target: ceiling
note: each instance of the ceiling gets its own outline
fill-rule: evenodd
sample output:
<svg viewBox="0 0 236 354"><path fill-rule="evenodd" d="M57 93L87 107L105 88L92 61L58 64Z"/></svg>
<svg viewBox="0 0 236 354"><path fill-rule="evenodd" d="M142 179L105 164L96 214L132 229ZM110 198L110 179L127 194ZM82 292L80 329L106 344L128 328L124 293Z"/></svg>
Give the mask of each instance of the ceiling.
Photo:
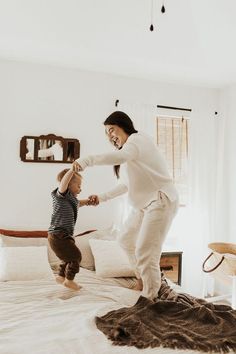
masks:
<svg viewBox="0 0 236 354"><path fill-rule="evenodd" d="M151 0L0 0L0 58L7 59L14 59L73 67L82 69L160 81L195 85L209 87L221 87L229 84L236 83L236 0L164 0L166 13L162 14L160 10L163 0L154 0L154 31L150 33L151 14Z"/></svg>

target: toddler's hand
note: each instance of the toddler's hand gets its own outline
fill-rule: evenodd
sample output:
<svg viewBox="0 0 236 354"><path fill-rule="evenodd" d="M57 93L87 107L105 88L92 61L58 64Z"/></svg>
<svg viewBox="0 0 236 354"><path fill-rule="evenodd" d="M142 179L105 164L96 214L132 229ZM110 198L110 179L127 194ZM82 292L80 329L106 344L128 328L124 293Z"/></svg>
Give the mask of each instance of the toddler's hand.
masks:
<svg viewBox="0 0 236 354"><path fill-rule="evenodd" d="M76 161L74 161L72 165L72 168L74 172L78 172L83 170L82 169L78 162Z"/></svg>
<svg viewBox="0 0 236 354"><path fill-rule="evenodd" d="M99 199L97 195L92 195L88 197L89 203L89 205L94 205L95 206L99 204Z"/></svg>

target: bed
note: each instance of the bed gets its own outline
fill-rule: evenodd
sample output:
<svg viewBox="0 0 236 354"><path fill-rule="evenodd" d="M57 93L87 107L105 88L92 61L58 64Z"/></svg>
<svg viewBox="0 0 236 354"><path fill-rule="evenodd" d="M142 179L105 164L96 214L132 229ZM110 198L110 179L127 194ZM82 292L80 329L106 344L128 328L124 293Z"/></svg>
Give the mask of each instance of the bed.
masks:
<svg viewBox="0 0 236 354"><path fill-rule="evenodd" d="M106 314L111 311L135 305L140 297L140 292L130 289L134 284L134 279L129 277L107 278L100 276L93 270L82 268L76 278L82 289L78 292L65 288L61 285L56 283L52 274L44 279L10 280L0 282L0 354L104 354L134 354L138 353L149 354L171 354L175 353L182 354L197 354L201 352L194 350L186 350L165 348L161 347L138 349L133 346L116 346L96 327L95 318ZM32 262L28 262L29 268L33 268L33 264L37 257L36 253ZM176 291L180 292L182 288L170 282ZM29 252L32 258L33 247L29 246ZM41 254L39 260L43 263ZM44 249L42 242L40 249ZM15 257L14 264L18 261Z"/></svg>

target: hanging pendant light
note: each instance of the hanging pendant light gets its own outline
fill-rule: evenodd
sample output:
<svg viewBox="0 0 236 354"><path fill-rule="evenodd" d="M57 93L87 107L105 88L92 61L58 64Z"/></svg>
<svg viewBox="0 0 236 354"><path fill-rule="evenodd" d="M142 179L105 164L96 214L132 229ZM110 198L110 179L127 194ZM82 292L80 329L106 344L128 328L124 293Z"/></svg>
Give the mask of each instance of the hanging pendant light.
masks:
<svg viewBox="0 0 236 354"><path fill-rule="evenodd" d="M154 30L153 21L153 4L154 0L151 0L151 24L149 28L150 31L152 32Z"/></svg>
<svg viewBox="0 0 236 354"><path fill-rule="evenodd" d="M163 3L161 8L161 12L164 13L165 13L166 10L164 4L164 0L163 1Z"/></svg>

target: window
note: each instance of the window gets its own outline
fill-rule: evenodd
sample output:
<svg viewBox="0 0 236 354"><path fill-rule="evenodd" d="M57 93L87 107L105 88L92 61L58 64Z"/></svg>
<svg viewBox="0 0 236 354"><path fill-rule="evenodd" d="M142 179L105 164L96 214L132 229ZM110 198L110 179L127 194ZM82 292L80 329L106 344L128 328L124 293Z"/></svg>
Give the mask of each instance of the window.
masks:
<svg viewBox="0 0 236 354"><path fill-rule="evenodd" d="M164 155L167 161L169 171L173 179L180 196L180 205L186 205L187 201L187 188L188 166L188 131L189 119L182 117L160 117L162 116L156 118L157 128L157 143L160 149Z"/></svg>

